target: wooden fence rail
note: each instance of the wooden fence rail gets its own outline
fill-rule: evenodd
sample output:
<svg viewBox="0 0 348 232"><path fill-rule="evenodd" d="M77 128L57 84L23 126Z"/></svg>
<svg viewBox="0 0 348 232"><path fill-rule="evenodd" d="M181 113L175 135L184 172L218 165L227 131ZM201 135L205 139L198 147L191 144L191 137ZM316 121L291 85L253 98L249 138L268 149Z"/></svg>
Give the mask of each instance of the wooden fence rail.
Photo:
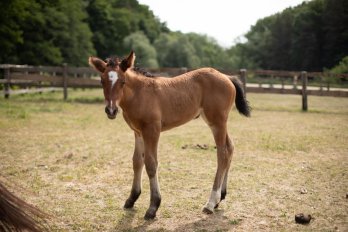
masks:
<svg viewBox="0 0 348 232"><path fill-rule="evenodd" d="M27 92L40 92L59 89L63 91L64 100L68 98L68 88L101 88L99 74L91 68L87 67L70 67L64 63L62 66L38 66L16 65L4 64L0 66L0 89L2 85L5 98L9 98L11 94ZM348 88L333 88L330 86L333 80L339 80L345 82L348 80L348 74L336 74L316 72L310 72L262 70L248 70L242 69L238 71L224 70L219 70L228 75L239 75L242 81L246 92L263 93L292 94L302 95L302 109L307 112L308 106L307 95L331 96L348 97ZM145 70L155 74L155 76L174 76L182 74L190 70L186 68L160 68L158 69L149 69ZM14 85L21 90L13 90ZM316 86L311 85L315 80Z"/></svg>
<svg viewBox="0 0 348 232"><path fill-rule="evenodd" d="M68 87L77 88L100 88L100 81L98 78L98 73L89 67L70 67L65 64L61 66L56 67L46 66L38 66L16 65L0 65L0 67L3 71L3 79L0 79L0 84L4 84L4 95L6 99L11 95L19 92L10 88L13 86L17 86L20 88L27 88L28 92L38 92L38 89L28 89L29 87L33 87L43 89L51 89L56 90L59 86L63 91L65 100L68 96Z"/></svg>

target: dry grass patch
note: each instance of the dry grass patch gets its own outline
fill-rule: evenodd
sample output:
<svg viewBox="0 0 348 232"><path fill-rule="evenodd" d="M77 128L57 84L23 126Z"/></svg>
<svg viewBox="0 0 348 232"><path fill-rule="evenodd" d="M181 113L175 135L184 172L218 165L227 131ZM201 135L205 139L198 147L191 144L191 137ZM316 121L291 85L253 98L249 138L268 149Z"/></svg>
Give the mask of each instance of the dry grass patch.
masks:
<svg viewBox="0 0 348 232"><path fill-rule="evenodd" d="M184 126L163 133L160 140L159 155L160 166L159 173L162 196L162 204L154 221L147 222L142 220L149 203L149 188L146 173L143 182L143 191L134 210L126 211L121 208L131 188L132 172L133 134L120 116L114 121L108 120L103 112L102 93L98 90L88 91L73 91L68 102L61 101L61 93L50 93L41 95L17 96L8 100L0 99L0 173L2 181L24 187L15 189L16 194L53 215L51 222L53 231L261 231L343 231L348 230L348 201L346 197L348 190L348 144L348 100L343 98L309 97L309 113L300 112L301 102L300 96L284 95L265 95L249 94L248 97L254 109L252 117L248 119L240 116L233 109L228 126L236 145L229 181L227 198L214 215L205 215L200 211L209 196L216 168L216 156L211 132L201 119L194 120ZM294 215L301 212L311 214L315 219L307 226L295 224ZM197 148L195 144L208 145L207 150Z"/></svg>

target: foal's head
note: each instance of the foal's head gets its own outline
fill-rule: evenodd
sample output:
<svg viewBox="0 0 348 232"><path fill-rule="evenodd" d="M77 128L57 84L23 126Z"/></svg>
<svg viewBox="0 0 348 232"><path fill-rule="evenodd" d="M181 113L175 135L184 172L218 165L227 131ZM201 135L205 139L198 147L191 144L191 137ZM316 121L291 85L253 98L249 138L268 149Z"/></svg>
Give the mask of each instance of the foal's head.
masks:
<svg viewBox="0 0 348 232"><path fill-rule="evenodd" d="M122 90L126 80L124 73L128 68L133 67L135 57L134 52L130 52L132 53L125 59L121 61L115 57L106 59L106 62L96 57L89 57L89 64L97 71L101 74L101 82L103 89L106 107L105 108L105 112L109 119L115 119L118 112L119 103L123 95L123 91Z"/></svg>

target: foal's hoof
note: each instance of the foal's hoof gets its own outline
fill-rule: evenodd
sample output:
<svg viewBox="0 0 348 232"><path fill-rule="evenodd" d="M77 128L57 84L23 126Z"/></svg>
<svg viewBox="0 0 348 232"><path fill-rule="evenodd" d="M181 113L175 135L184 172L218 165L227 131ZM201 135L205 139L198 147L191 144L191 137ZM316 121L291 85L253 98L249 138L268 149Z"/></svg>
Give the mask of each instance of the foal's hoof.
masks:
<svg viewBox="0 0 348 232"><path fill-rule="evenodd" d="M208 207L205 206L203 209L203 213L208 214L213 214L213 210L208 208Z"/></svg>
<svg viewBox="0 0 348 232"><path fill-rule="evenodd" d="M156 211L150 210L148 210L145 215L144 218L146 220L151 220L155 219L156 215Z"/></svg>
<svg viewBox="0 0 348 232"><path fill-rule="evenodd" d="M124 209L130 209L134 207L134 202L131 202L128 200L125 202Z"/></svg>

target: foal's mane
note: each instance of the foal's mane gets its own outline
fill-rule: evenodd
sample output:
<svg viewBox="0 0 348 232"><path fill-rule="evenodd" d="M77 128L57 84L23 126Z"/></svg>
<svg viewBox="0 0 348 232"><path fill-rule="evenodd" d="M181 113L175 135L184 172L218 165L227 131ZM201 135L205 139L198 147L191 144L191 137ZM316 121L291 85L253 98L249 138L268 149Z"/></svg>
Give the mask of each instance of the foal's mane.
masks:
<svg viewBox="0 0 348 232"><path fill-rule="evenodd" d="M120 57L113 56L105 59L106 62L108 67L110 67L114 68L122 61L118 58ZM150 77L151 78L156 76L152 74L144 69L137 66L131 69L138 74L140 74L146 77Z"/></svg>
<svg viewBox="0 0 348 232"><path fill-rule="evenodd" d="M114 56L108 58L107 59L106 57L105 62L108 64L105 66L115 68L118 64L120 61L120 59L118 57Z"/></svg>
<svg viewBox="0 0 348 232"><path fill-rule="evenodd" d="M149 72L148 72L142 68L135 66L132 70L139 74L143 75L143 76L151 78L155 77L155 75L154 75Z"/></svg>

